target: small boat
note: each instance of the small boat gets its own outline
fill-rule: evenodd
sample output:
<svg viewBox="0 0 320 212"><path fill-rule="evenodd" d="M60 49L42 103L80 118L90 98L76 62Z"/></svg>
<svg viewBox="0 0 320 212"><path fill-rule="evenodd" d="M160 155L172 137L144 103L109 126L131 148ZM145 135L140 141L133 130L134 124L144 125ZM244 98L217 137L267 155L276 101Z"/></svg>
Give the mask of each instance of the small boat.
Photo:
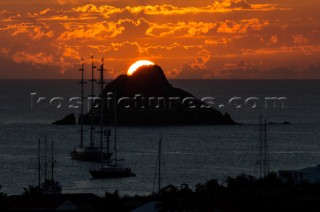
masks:
<svg viewBox="0 0 320 212"><path fill-rule="evenodd" d="M107 146L106 150L105 150L94 144L94 139L95 129L93 125L93 120L94 112L95 111L91 110L91 116L90 139L90 145L88 146L84 146L83 142L84 138L83 119L84 103L84 83L85 85L84 78L84 65L82 61L82 66L80 70L82 73L82 80L80 81L81 87L81 104L80 123L81 127L80 132L80 144L77 148L76 146L72 152L71 150L71 158L75 160L86 161L108 160L111 158L112 154L109 150L108 145L109 147L109 141L110 131L107 131L107 133L101 129L101 139L103 139L103 131L104 133L107 137ZM94 71L95 67L92 59L92 70L91 89L91 97L94 97L94 90L93 92L95 78L94 80ZM103 91L103 79L101 79L101 88ZM93 101L91 101L91 108L93 108ZM102 126L103 122L101 125Z"/></svg>
<svg viewBox="0 0 320 212"><path fill-rule="evenodd" d="M41 158L41 149L40 147L41 143L39 138L38 143L38 184L34 189L35 193L43 195L54 194L61 194L62 190L62 186L59 182L54 180L54 167L55 161L53 157L53 142L52 140L51 147L51 161L48 160L47 153L47 136L45 136L45 154L43 158ZM50 162L51 164L51 179L48 179L47 174L48 176L48 166ZM44 171L41 170L41 160L45 161L44 162ZM45 178L43 182L41 182L41 172L44 172L44 178Z"/></svg>
<svg viewBox="0 0 320 212"><path fill-rule="evenodd" d="M136 176L135 174L131 172L131 169L118 164L110 165L109 166L108 164L103 166L98 169L92 169L89 171L93 178L116 178L129 177Z"/></svg>
<svg viewBox="0 0 320 212"><path fill-rule="evenodd" d="M124 166L118 163L119 161L117 157L117 134L116 127L117 129L116 122L117 114L116 110L117 106L115 100L114 109L115 114L114 129L114 160L114 164L107 164L102 160L100 160L100 167L96 168L96 167L90 169L89 171L93 178L116 178L129 177L136 176L133 172L132 174L131 168L127 167ZM100 70L102 74L104 69L103 67L103 62L99 70ZM102 110L102 106L101 109L101 115L103 114ZM99 144L102 145L102 142ZM103 106L103 101L102 104Z"/></svg>
<svg viewBox="0 0 320 212"><path fill-rule="evenodd" d="M42 184L41 182L40 189L40 193L43 194L61 194L62 190L62 188L59 182L52 180L45 180Z"/></svg>

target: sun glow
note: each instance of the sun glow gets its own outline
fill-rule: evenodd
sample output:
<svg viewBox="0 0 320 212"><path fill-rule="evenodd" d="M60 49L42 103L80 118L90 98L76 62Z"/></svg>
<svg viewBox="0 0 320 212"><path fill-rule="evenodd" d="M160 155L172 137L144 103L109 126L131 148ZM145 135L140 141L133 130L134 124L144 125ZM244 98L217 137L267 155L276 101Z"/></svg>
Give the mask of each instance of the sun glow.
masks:
<svg viewBox="0 0 320 212"><path fill-rule="evenodd" d="M133 74L133 72L134 72L140 67L146 65L154 65L154 63L150 61L146 60L141 60L137 61L130 66L127 72L127 76L128 74L129 76Z"/></svg>

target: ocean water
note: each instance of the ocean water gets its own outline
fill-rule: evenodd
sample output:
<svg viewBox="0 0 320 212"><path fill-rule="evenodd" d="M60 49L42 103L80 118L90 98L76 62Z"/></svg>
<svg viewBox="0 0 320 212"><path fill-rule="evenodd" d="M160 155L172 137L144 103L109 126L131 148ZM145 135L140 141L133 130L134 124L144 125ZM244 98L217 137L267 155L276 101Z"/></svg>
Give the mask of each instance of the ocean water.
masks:
<svg viewBox="0 0 320 212"><path fill-rule="evenodd" d="M79 96L80 86L77 80L0 80L0 183L3 191L9 194L21 194L24 187L37 184L37 140L47 134L49 141L54 140L54 154L56 161L55 177L63 186L63 193L90 192L100 195L117 190L123 195L148 194L153 191L157 155L158 141L162 137L163 156L162 165L162 185L188 183L191 188L198 183L203 183L210 179L218 179L223 183L227 176L233 176L243 173L259 176L258 162L259 156L259 115L261 114L270 122L277 123L290 122L290 125L276 124L268 124L269 160L269 171L276 171L280 169L296 169L319 164L320 158L320 81L314 80L170 80L171 85L186 90L198 98L209 97L213 98L214 106L222 112L228 112L235 121L244 124L233 126L201 126L139 127L117 127L118 153L120 158L124 159L123 163L129 166L137 176L130 178L93 180L88 171L94 164L87 162L82 162L71 160L69 153L79 142L79 126L55 126L50 123L59 119L72 112L79 115L79 109L70 107L70 98ZM284 97L287 99L274 103L265 100L271 97ZM60 102L53 98L60 97Z"/></svg>

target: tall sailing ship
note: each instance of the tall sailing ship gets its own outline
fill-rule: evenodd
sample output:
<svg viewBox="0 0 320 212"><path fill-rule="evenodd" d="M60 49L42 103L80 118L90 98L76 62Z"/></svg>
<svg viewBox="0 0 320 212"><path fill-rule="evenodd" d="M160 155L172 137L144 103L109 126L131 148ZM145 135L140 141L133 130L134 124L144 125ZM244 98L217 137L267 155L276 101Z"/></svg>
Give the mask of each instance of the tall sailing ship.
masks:
<svg viewBox="0 0 320 212"><path fill-rule="evenodd" d="M101 143L105 135L106 137L106 149L102 148L102 143L98 147L94 142L95 131L94 122L94 82L95 82L94 75L95 66L93 61L93 57L92 55L91 76L91 105L90 116L91 120L90 131L90 142L88 146L84 146L84 132L83 123L84 103L84 99L86 99L84 96L84 84L86 83L84 80L84 63L82 58L82 65L80 70L82 74L81 75L81 82L80 80L81 88L81 109L79 123L80 121L80 142L79 146L75 147L73 151L71 151L71 155L72 159L76 160L87 161L96 161L98 160L103 161L111 159L112 154L109 150L109 144L110 130L103 130L103 122L101 125L100 137ZM102 73L102 77L99 83L101 86L101 98L102 100L103 87L104 83L103 79L103 75ZM97 70L103 73L104 70ZM101 108L103 107L101 103ZM103 117L103 114L100 115Z"/></svg>
<svg viewBox="0 0 320 212"><path fill-rule="evenodd" d="M131 168L124 166L123 165L119 163L119 161L117 157L117 125L116 127L117 119L117 108L116 101L114 103L115 120L114 123L114 153L113 163L109 162L110 163L105 163L101 158L100 162L100 166L91 168L89 171L93 178L118 178L135 176L135 175L131 170ZM103 126L103 113L104 115L103 108L103 98L101 98L100 117L101 126ZM101 81L102 83L103 76L104 64L103 66L103 62L100 69L100 75ZM103 145L102 137L99 138L101 138L100 143L101 151L103 147ZM102 94L103 85L101 85L101 92ZM100 133L101 131L102 133L102 127L101 129ZM116 95L115 98L116 99Z"/></svg>

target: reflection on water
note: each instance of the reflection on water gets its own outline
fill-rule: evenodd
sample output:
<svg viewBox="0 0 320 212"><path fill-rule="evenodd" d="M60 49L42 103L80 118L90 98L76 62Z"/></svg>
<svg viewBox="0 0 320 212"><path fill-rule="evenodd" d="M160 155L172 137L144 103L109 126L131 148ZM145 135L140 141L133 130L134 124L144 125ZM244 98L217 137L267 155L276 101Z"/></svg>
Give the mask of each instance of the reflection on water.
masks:
<svg viewBox="0 0 320 212"><path fill-rule="evenodd" d="M207 80L203 81L195 80L175 80L170 82L175 86L186 90L198 97L210 96L214 97L217 103L226 103L228 99L237 96L245 98L252 96L256 96L261 98L269 96L284 96L288 98L285 109L266 109L261 107L256 109L245 107L238 109L231 107L225 107L220 110L229 112L234 120L243 123L248 123L252 125L226 126L192 126L170 127L118 127L118 143L119 157L124 159L124 163L131 167L137 177L118 179L92 180L88 171L93 164L89 162L82 162L71 160L69 153L79 142L79 126L52 126L51 122L61 118L72 111L77 115L79 111L66 108L57 109L51 105L37 105L32 111L30 107L30 92L37 92L37 96L45 96L49 97L60 96L67 98L79 95L79 83L74 80L1 80L0 87L0 168L1 172L0 181L3 191L12 194L20 194L27 185L37 183L37 163L36 159L38 138L47 133L49 141L54 140L56 164L56 178L63 186L63 192L91 192L102 195L107 191L119 190L121 194L143 194L152 192L156 162L158 143L159 138L162 137L163 145L163 185L187 183L192 187L199 182L204 182L209 179L216 178L222 181L228 176L242 173L258 175L259 126L251 124L257 123L261 112L270 122L281 123L288 121L291 125L268 125L268 134L271 170L302 168L308 166L313 166L319 163L320 143L318 142L320 137L320 92L320 81L273 80Z"/></svg>
<svg viewBox="0 0 320 212"><path fill-rule="evenodd" d="M258 145L259 139L258 126L254 125L226 126L196 126L147 128L141 127L118 127L118 141L119 157L124 159L123 163L130 166L137 176L132 178L96 180L92 180L88 170L93 164L89 162L83 162L71 160L69 153L79 141L78 126L53 126L49 124L25 124L22 136L19 130L22 124L18 124L7 124L2 127L0 134L2 138L0 153L1 162L0 167L2 171L0 179L4 191L10 194L18 194L22 192L22 187L37 183L37 163L36 159L37 147L37 140L40 135L48 134L48 141L53 140L55 147L55 157L57 161L56 172L56 178L62 183L64 192L92 192L102 195L107 191L111 192L118 190L124 194L148 193L152 192L156 163L158 139L162 136L163 146L163 184L170 184L179 185L186 182L192 186L199 182L204 182L209 179L216 178L222 181L228 176L243 173L258 175ZM273 125L268 127L268 136L270 152L270 170L299 168L307 166L313 166L319 162L320 149L317 138L313 132L320 131L320 126L315 125L310 129L310 125ZM283 131L288 132L283 135Z"/></svg>

